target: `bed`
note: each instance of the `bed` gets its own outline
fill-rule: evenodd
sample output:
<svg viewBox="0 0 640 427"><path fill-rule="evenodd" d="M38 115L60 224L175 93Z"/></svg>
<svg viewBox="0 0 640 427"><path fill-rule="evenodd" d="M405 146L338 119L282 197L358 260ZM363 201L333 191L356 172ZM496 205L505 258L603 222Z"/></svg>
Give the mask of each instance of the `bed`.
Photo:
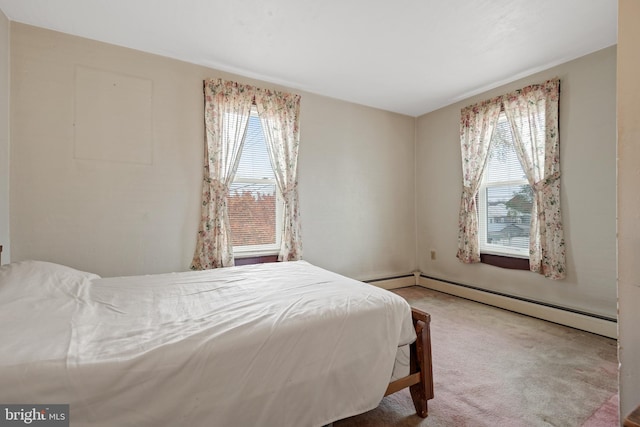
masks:
<svg viewBox="0 0 640 427"><path fill-rule="evenodd" d="M339 275L302 261L233 267L214 270L113 278L106 278L53 263L26 261L0 266L0 402L4 404L70 404L71 426L114 426L205 425L320 426L373 409L384 396L409 386L417 412L421 417L427 417L427 400L433 397L428 314L411 308L405 300L390 292Z"/></svg>

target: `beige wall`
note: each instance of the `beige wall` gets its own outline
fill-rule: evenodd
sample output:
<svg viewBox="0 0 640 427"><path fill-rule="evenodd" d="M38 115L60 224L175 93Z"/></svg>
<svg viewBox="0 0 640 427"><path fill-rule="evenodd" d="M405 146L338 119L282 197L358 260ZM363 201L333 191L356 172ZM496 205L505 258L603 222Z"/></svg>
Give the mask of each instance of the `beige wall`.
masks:
<svg viewBox="0 0 640 427"><path fill-rule="evenodd" d="M638 79L640 72L640 53L638 49L640 42L640 2L636 0L619 0L618 55L618 235L618 286L619 320L620 398L622 418L640 404L640 336L637 329L640 324L640 263L638 257L640 253L640 192L637 187L640 182L640 83Z"/></svg>
<svg viewBox="0 0 640 427"><path fill-rule="evenodd" d="M6 16L0 10L0 243L3 247L2 256L2 262L9 262L11 257L9 235L9 160L9 79L9 33L10 25Z"/></svg>
<svg viewBox="0 0 640 427"><path fill-rule="evenodd" d="M385 112L331 99L307 96L303 101L301 131L305 140L300 152L300 173L305 259L313 263L324 264L330 260L332 269L363 280L409 273L415 268L414 183L413 157L414 153L414 118Z"/></svg>
<svg viewBox="0 0 640 427"><path fill-rule="evenodd" d="M14 261L31 258L54 261L107 276L186 270L193 254L199 214L203 153L202 79L220 76L265 87L276 86L182 62L15 23L11 27L12 148L11 153L11 229ZM413 145L414 141L414 118L301 92L300 190L305 260L360 280L409 273L415 266ZM106 115L105 122L123 123L139 137L125 141L130 133L102 126L96 117L88 117L75 109L97 97L107 103L125 99L121 111ZM112 92L107 86L89 97L86 80L103 82L110 79L131 89ZM126 111L141 111L149 103L151 112L140 115L146 119L132 122ZM99 139L113 144L106 152L94 143ZM142 122L150 123L150 140ZM95 129L96 141L89 136Z"/></svg>
<svg viewBox="0 0 640 427"><path fill-rule="evenodd" d="M616 162L615 94L616 82L616 47L611 47L441 109L418 118L416 147L417 169L417 207L418 265L426 275L493 291L609 317L616 318ZM555 76L561 78L560 125L562 183L561 196L567 253L568 274L565 280L553 281L527 271L507 270L483 264L465 265L455 258L457 250L458 215L461 187L461 166L459 140L459 120L461 107L534 83L538 83ZM430 250L436 250L436 261L429 260Z"/></svg>

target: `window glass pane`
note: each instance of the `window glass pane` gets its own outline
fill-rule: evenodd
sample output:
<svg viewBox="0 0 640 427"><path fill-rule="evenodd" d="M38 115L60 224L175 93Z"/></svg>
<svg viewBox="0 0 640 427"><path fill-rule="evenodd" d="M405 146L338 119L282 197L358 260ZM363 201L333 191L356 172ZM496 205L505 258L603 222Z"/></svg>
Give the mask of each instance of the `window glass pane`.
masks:
<svg viewBox="0 0 640 427"><path fill-rule="evenodd" d="M231 186L228 201L228 209L233 246L240 252L246 252L270 250L278 250L280 235L275 231L279 229L279 217L282 201L279 195L268 153L267 146L261 122L254 108L248 121L243 148L234 181Z"/></svg>
<svg viewBox="0 0 640 427"><path fill-rule="evenodd" d="M489 253L507 256L528 257L529 236L533 198L533 193L516 153L512 129L503 111L499 117L497 127L493 135L482 185L482 191L478 192L480 253Z"/></svg>
<svg viewBox="0 0 640 427"><path fill-rule="evenodd" d="M255 115L251 115L249 119L245 141L238 168L236 174L236 178L266 179L275 179L274 173L269 158L265 139L261 124L259 117Z"/></svg>
<svg viewBox="0 0 640 427"><path fill-rule="evenodd" d="M514 186L491 186L486 189L486 222L486 243L525 250L529 248L529 231L533 198L530 185L516 185Z"/></svg>
<svg viewBox="0 0 640 427"><path fill-rule="evenodd" d="M518 159L513 143L513 137L506 117L503 112L500 116L496 129L493 136L489 153L487 168L486 180L487 184L508 181L513 181L526 180L526 176Z"/></svg>
<svg viewBox="0 0 640 427"><path fill-rule="evenodd" d="M276 184L235 183L231 184L228 206L233 246L261 245L276 244Z"/></svg>

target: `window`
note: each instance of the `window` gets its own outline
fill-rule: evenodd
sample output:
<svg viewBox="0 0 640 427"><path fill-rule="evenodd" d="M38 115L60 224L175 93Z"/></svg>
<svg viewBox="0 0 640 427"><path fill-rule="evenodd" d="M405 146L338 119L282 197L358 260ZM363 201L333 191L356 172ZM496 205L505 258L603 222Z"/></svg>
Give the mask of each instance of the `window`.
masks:
<svg viewBox="0 0 640 427"><path fill-rule="evenodd" d="M254 105L248 124L244 144L235 178L231 185L228 200L228 208L234 253L239 255L269 253L278 252L280 245L280 237L282 206L282 201L270 161L266 142L261 122Z"/></svg>
<svg viewBox="0 0 640 427"><path fill-rule="evenodd" d="M504 95L464 107L460 117L460 142L462 165L462 190L458 228L458 250L456 257L463 263L487 262L482 258L502 258L511 264L516 260L519 267L526 262L530 271L541 274L550 279L559 280L566 277L566 252L560 205L560 152L558 119L559 111L560 80L556 77L541 84L531 85ZM536 184L529 189L528 181Z"/></svg>
<svg viewBox="0 0 640 427"><path fill-rule="evenodd" d="M512 131L504 112L501 112L491 142L485 171L478 195L479 241L481 254L489 254L522 258L529 258L529 240L531 216L533 201L533 192L528 182L515 150Z"/></svg>

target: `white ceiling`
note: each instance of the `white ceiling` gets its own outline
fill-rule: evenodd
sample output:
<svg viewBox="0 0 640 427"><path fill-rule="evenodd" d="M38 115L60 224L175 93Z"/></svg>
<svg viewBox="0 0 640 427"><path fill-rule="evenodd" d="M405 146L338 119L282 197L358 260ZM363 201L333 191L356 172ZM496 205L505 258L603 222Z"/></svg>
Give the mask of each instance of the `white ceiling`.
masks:
<svg viewBox="0 0 640 427"><path fill-rule="evenodd" d="M614 44L617 36L617 0L226 0L0 0L0 8L10 20L29 24L178 59L323 95L413 116L417 116L505 83Z"/></svg>

